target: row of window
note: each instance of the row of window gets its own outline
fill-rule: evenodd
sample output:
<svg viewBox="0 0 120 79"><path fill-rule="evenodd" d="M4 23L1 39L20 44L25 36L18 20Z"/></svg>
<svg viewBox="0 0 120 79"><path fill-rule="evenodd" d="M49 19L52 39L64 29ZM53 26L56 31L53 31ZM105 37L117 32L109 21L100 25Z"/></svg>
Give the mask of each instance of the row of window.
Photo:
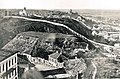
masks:
<svg viewBox="0 0 120 79"><path fill-rule="evenodd" d="M5 62L0 65L0 73L8 70L8 68L14 65L14 63L17 63L17 58L15 57Z"/></svg>
<svg viewBox="0 0 120 79"><path fill-rule="evenodd" d="M63 64L56 62L58 61L52 58L48 59L56 64L56 66L63 66ZM38 59L38 61L43 63L47 63L44 59L43 61L40 59ZM32 59L33 62L36 62L36 59Z"/></svg>
<svg viewBox="0 0 120 79"><path fill-rule="evenodd" d="M34 60L33 58L33 62L36 62L35 58ZM42 63L41 59L38 59L40 63L41 61Z"/></svg>
<svg viewBox="0 0 120 79"><path fill-rule="evenodd" d="M16 70L14 70L10 73L7 75L1 78L4 79L10 79L16 76L17 74L17 68L14 69Z"/></svg>
<svg viewBox="0 0 120 79"><path fill-rule="evenodd" d="M57 63L57 60L56 60L52 58L50 58L50 61Z"/></svg>
<svg viewBox="0 0 120 79"><path fill-rule="evenodd" d="M56 65L57 66L63 66L63 64L62 63L58 63L57 60L56 60L52 58L50 58L50 61L54 62Z"/></svg>
<svg viewBox="0 0 120 79"><path fill-rule="evenodd" d="M33 62L38 62L36 61L40 62L45 63L45 60L39 59L35 60L37 59L32 59Z"/></svg>

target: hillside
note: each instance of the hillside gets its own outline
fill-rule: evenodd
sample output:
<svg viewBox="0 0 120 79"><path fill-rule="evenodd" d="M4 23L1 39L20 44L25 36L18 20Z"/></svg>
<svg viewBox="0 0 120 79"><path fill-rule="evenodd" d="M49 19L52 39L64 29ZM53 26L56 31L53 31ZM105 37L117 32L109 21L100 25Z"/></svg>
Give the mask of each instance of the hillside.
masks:
<svg viewBox="0 0 120 79"><path fill-rule="evenodd" d="M93 22L88 20L88 22L85 18L81 18L85 20L84 21L71 18L72 17L67 18L59 17L46 17L45 15L42 17L29 16L25 17L26 16L20 16L16 15L14 16L6 16L0 20L0 38L1 36L0 43L0 48L11 51L18 51L23 52L29 54L34 57L39 57L48 60L48 56L53 53L58 52L62 52L62 59L65 63L66 62L66 70L71 73L77 74L78 72L77 73L78 67L80 72L85 72L85 73L84 77L89 78L87 77L91 77L94 79L96 75L97 77L105 75L103 69L104 71L105 70L105 74L113 65L116 69L117 67L112 64L114 63L105 62L108 60L102 61L98 59L94 59L97 57L100 58L107 58L108 55L112 56L112 54L116 54L119 55L119 52L116 51L113 46L106 44L110 44L101 36L102 37L96 36L96 37L92 35L92 30L85 25L90 25L91 29L93 24ZM76 57L79 58L83 58L80 60L76 61ZM104 69L108 66L110 66L107 70ZM102 71L101 71L96 69L98 68L102 69ZM102 66L106 63L110 63L108 64L105 65L107 66ZM109 48L110 52L107 51L107 48ZM62 13L60 12L58 12L58 15ZM73 60L71 61L67 61L68 60ZM100 71L99 73L96 71ZM110 74L106 75L107 76Z"/></svg>
<svg viewBox="0 0 120 79"><path fill-rule="evenodd" d="M17 34L15 38L5 45L2 49L12 51L16 51L25 52L32 55L33 56L41 56L43 52L43 54L44 56L48 54L53 53L58 50L61 51L62 48L64 51L64 53L63 54L69 58L74 57L75 53L74 53L77 48L78 50L78 46L80 48L82 44L82 48L84 47L85 43L84 41L79 41L79 38L76 38L76 37L72 35L68 35L59 33L48 33L36 32L30 31L28 32L24 32ZM77 54L79 55L83 54L81 52L78 52L82 54Z"/></svg>
<svg viewBox="0 0 120 79"><path fill-rule="evenodd" d="M20 18L14 18L10 17L8 18L4 18L3 21L2 19L0 24L1 32L1 37L4 37L1 40L1 45L0 47L2 47L8 42L17 34L23 32L30 31L41 32L56 33L68 34L75 35L75 34L68 29L64 27L61 27L60 25L56 25L51 23L44 22L32 21ZM61 23L61 26L63 24L67 25L68 27L76 32L77 32L82 35L88 37L90 37L91 31L92 30L89 30L85 27L81 25L79 24L81 23L79 23L74 20L67 19L63 18L64 19L57 19L55 20ZM80 37L82 41L86 41L88 44L88 40L84 39L85 38ZM6 35L7 37L4 36ZM49 18L48 19L49 21ZM76 26L73 26L74 25ZM90 45L90 42L89 43Z"/></svg>
<svg viewBox="0 0 120 79"><path fill-rule="evenodd" d="M92 34L92 30L88 28L84 25L81 23L83 22L77 21L76 20L71 18L72 19L68 18L39 18L34 16L34 17L31 18L43 19L41 20L47 20L53 22L60 23L65 25L72 29L78 33L79 33L84 36L90 39L93 39L94 36Z"/></svg>

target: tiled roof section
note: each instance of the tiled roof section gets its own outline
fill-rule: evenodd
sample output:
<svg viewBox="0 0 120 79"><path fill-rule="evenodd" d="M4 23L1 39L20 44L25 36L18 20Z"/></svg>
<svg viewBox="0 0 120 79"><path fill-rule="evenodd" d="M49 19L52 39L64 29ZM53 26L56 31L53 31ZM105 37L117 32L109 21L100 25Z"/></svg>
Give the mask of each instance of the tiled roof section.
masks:
<svg viewBox="0 0 120 79"><path fill-rule="evenodd" d="M17 52L11 52L0 50L0 62L7 58L16 53Z"/></svg>
<svg viewBox="0 0 120 79"><path fill-rule="evenodd" d="M32 49L36 43L38 39L38 38L27 36L22 35L18 34L15 38L5 45L2 49L12 51L16 51L25 52L29 54Z"/></svg>
<svg viewBox="0 0 120 79"><path fill-rule="evenodd" d="M55 53L49 55L49 56L55 59L59 59L57 58L62 54L57 52Z"/></svg>

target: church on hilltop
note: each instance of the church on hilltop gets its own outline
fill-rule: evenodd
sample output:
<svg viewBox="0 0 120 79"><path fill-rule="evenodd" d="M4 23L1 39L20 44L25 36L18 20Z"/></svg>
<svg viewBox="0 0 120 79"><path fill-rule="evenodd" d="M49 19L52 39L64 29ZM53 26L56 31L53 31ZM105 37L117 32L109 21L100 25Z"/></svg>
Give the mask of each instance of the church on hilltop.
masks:
<svg viewBox="0 0 120 79"><path fill-rule="evenodd" d="M25 6L24 9L20 11L19 10L19 15L22 16L28 16L27 10Z"/></svg>

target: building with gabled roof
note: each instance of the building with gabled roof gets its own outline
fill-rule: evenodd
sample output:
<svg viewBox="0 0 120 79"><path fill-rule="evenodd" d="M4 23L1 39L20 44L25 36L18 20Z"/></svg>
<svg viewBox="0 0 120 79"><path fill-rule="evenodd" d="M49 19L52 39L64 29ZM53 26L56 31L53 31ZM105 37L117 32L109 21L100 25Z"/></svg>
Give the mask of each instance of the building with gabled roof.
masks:
<svg viewBox="0 0 120 79"><path fill-rule="evenodd" d="M58 59L56 58L60 57L61 53L55 52L57 53L50 54L49 56L55 59Z"/></svg>
<svg viewBox="0 0 120 79"><path fill-rule="evenodd" d="M17 61L17 52L15 51L9 52L11 51L0 50L0 79L18 79L18 74Z"/></svg>
<svg viewBox="0 0 120 79"><path fill-rule="evenodd" d="M60 68L64 67L63 63L64 64L62 57L62 53L59 53L57 50L57 52L49 55L49 59L48 59L53 66L59 68Z"/></svg>
<svg viewBox="0 0 120 79"><path fill-rule="evenodd" d="M32 51L34 47L37 42L38 38L28 36L24 35L22 35L18 34L15 38L5 45L2 49L11 51L15 51L24 52L28 54L31 54L31 50Z"/></svg>

